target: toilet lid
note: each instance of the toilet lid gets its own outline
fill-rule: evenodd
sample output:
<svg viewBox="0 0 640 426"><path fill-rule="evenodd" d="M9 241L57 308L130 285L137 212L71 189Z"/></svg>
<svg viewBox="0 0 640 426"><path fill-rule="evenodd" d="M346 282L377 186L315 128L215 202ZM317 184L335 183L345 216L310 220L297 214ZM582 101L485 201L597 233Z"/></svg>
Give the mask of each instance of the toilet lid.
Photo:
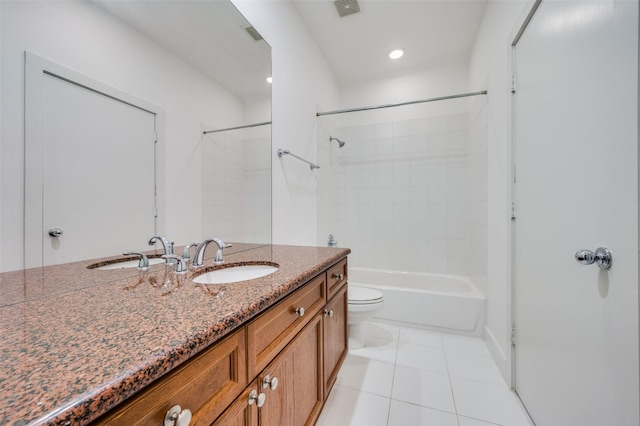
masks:
<svg viewBox="0 0 640 426"><path fill-rule="evenodd" d="M356 286L349 286L348 293L348 304L367 304L378 303L383 301L383 294L379 291L368 288Z"/></svg>

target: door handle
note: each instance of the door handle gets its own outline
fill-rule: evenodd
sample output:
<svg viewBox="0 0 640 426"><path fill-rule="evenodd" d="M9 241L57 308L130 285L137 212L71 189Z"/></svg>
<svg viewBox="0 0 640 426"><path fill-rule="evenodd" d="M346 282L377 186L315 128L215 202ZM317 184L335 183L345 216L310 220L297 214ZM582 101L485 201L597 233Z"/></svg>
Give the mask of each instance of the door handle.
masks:
<svg viewBox="0 0 640 426"><path fill-rule="evenodd" d="M612 262L612 255L611 251L604 247L600 247L594 252L587 250L580 250L575 253L575 259L581 264L586 265L590 265L596 263L600 269L605 270L610 269Z"/></svg>
<svg viewBox="0 0 640 426"><path fill-rule="evenodd" d="M61 236L63 233L62 229L58 228L51 228L50 230L49 228L48 234L52 237L56 238Z"/></svg>

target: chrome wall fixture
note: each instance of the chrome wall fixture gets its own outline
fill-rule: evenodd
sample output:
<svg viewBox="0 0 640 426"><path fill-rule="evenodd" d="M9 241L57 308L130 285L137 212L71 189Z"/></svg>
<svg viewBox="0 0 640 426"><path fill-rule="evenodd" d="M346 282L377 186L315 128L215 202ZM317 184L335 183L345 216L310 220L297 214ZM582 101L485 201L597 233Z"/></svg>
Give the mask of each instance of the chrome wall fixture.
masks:
<svg viewBox="0 0 640 426"><path fill-rule="evenodd" d="M309 164L311 170L315 169L319 169L321 167L317 164L313 163L298 156L292 153L288 150L278 149L277 152L278 157L282 157L284 155L290 155L295 158L308 164Z"/></svg>
<svg viewBox="0 0 640 426"><path fill-rule="evenodd" d="M344 146L345 144L345 142L341 140L336 137L330 136L329 140L338 142L340 148Z"/></svg>

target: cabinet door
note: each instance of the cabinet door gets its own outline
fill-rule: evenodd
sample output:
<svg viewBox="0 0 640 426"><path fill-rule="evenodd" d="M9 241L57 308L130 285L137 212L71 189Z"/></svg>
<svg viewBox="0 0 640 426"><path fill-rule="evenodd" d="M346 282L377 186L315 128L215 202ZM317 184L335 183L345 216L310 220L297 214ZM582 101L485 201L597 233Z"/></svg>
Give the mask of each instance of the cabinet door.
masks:
<svg viewBox="0 0 640 426"><path fill-rule="evenodd" d="M292 352L286 349L263 371L258 380L260 391L265 393L265 404L259 409L259 424L262 426L268 425L279 426L295 426L293 414L295 409L292 397L293 393L293 373ZM272 382L265 387L267 376ZM275 381L277 381L277 386L274 386Z"/></svg>
<svg viewBox="0 0 640 426"><path fill-rule="evenodd" d="M269 388L262 389L266 396L265 404L259 411L259 426L292 426L313 425L317 419L323 402L322 359L322 317L319 312L309 323L282 352L263 372L259 377L258 383L262 384L266 375L278 378L278 386L274 391Z"/></svg>
<svg viewBox="0 0 640 426"><path fill-rule="evenodd" d="M254 400L250 405L250 395L253 391L255 396L258 392L258 384L255 382L247 387L244 391L212 425L213 426L257 426L258 422L258 409L257 404Z"/></svg>
<svg viewBox="0 0 640 426"><path fill-rule="evenodd" d="M324 347L324 394L327 395L335 382L340 368L348 352L347 318L348 308L347 285L344 285L330 302L326 306L324 310L323 327L324 335L323 339Z"/></svg>
<svg viewBox="0 0 640 426"><path fill-rule="evenodd" d="M323 382L322 361L323 357L322 350L322 314L318 313L305 329L296 338L291 348L293 367L293 393L292 397L295 405L294 416L294 422L295 426L306 425L313 425L317 419L323 404Z"/></svg>

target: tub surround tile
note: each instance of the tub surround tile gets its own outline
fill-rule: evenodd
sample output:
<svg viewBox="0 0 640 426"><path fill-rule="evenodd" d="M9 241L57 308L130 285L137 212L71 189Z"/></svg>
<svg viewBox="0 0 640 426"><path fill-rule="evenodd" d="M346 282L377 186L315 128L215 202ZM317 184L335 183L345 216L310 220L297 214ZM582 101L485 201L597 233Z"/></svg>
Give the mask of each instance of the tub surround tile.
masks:
<svg viewBox="0 0 640 426"><path fill-rule="evenodd" d="M0 364L0 424L65 424L86 424L232 331L349 253L349 249L283 246L257 246L234 244L235 251L225 251L225 263L263 261L279 264L279 270L266 277L230 285L197 285L190 280L193 272L181 277L166 272L163 264L153 266L143 275L134 269L102 271L86 269L95 260L0 274L0 356L4 362Z"/></svg>

